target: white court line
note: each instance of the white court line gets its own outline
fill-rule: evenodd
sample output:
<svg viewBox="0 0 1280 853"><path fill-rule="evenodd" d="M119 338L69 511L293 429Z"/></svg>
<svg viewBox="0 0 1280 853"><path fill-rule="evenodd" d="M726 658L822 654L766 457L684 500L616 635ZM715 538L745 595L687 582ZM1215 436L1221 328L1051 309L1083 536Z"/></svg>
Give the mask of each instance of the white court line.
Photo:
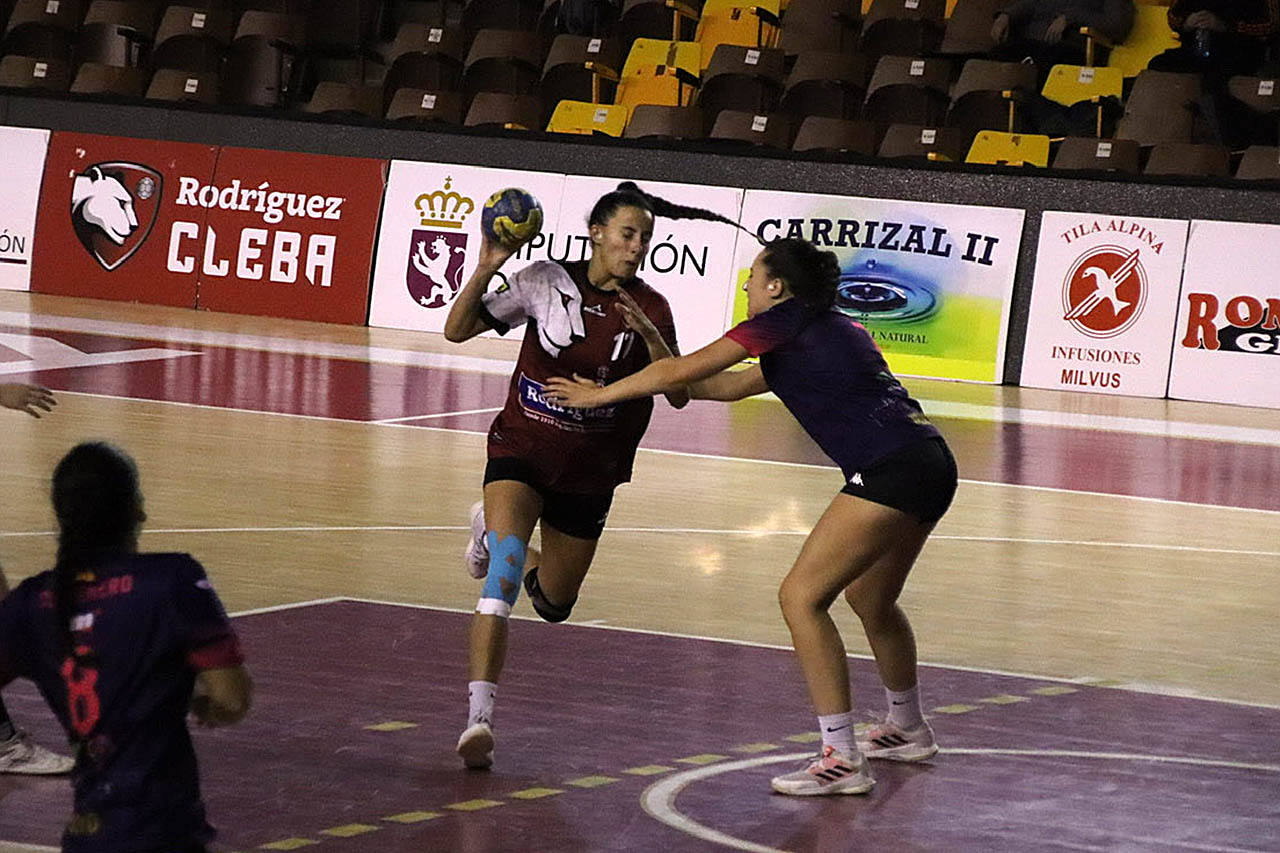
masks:
<svg viewBox="0 0 1280 853"><path fill-rule="evenodd" d="M377 424L392 424L412 421L443 418L476 414L495 413L501 411L503 407L491 407L478 409L414 415L376 420L371 422Z"/></svg>
<svg viewBox="0 0 1280 853"><path fill-rule="evenodd" d="M327 357L366 362L467 371L499 375L509 374L515 367L515 361L442 353L428 353L385 347L334 343L163 326L75 318L26 312L0 311L0 324L135 338L161 339L166 342L227 347L297 355ZM929 415L961 419L1122 432L1165 437L1280 445L1280 430L1022 408L1006 404L981 404L917 398ZM760 396L777 400L772 394Z"/></svg>
<svg viewBox="0 0 1280 853"><path fill-rule="evenodd" d="M53 847L0 841L0 853L60 853L61 848L57 847Z"/></svg>
<svg viewBox="0 0 1280 853"><path fill-rule="evenodd" d="M239 611L227 614L232 617L237 617L266 614L342 602L347 599L340 597L325 598L301 601Z"/></svg>
<svg viewBox="0 0 1280 853"><path fill-rule="evenodd" d="M676 807L675 802L680 793L692 783L718 775L776 763L800 762L813 757L812 752L760 757L706 766L665 777L645 790L641 796L641 804L646 813L665 825L703 841L753 853L787 853L782 850L733 837L699 823L681 813ZM943 748L940 754L1003 757L1070 758L1122 761L1136 761L1234 769L1280 774L1280 766L1174 756L1058 750L959 748ZM1209 853L1255 853L1259 849L1180 843L1173 842L1171 849L1205 851ZM1171 844L1168 839L1125 837L1121 840L1133 842ZM1087 848L1102 850L1110 848Z"/></svg>

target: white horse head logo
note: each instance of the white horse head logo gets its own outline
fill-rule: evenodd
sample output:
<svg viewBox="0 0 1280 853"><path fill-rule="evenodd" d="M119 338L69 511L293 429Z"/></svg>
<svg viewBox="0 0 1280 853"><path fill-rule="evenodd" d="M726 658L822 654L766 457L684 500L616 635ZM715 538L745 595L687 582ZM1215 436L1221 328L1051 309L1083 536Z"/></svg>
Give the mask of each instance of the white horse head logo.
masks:
<svg viewBox="0 0 1280 853"><path fill-rule="evenodd" d="M133 198L123 184L115 177L103 174L97 166L91 168L84 174L75 176L72 194L72 214L105 234L115 245L121 245L138 228L139 222L135 211Z"/></svg>

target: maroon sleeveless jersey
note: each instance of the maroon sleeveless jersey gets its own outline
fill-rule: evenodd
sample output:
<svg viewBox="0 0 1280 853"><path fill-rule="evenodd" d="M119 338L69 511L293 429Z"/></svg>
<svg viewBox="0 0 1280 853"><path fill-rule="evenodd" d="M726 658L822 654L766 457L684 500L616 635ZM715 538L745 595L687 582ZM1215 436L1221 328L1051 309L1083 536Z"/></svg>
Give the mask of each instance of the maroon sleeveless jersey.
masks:
<svg viewBox="0 0 1280 853"><path fill-rule="evenodd" d="M580 376L605 384L637 372L651 362L642 336L627 327L617 306L621 301L617 293L592 287L587 276L587 262L564 263L549 261L534 263L516 273L483 297L482 318L500 334L523 323L528 325L504 407L491 426L488 439L489 457L518 457L532 464L546 488L567 493L594 494L611 492L617 484L629 481L636 448L649 422L653 407L651 397L596 409L566 409L546 399L545 384L548 378ZM637 278L624 284L627 293L640 305L674 353L678 352L670 306L661 294Z"/></svg>

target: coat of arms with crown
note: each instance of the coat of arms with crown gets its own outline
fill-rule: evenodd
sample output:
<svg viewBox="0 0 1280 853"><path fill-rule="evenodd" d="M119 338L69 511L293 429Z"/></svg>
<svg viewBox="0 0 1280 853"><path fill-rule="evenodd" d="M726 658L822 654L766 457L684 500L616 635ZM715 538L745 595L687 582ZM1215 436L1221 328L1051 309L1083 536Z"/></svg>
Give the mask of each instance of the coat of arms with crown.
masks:
<svg viewBox="0 0 1280 853"><path fill-rule="evenodd" d="M406 285L415 303L426 309L436 309L448 304L461 288L467 241L467 235L464 230L467 218L476 211L474 200L452 190L452 177L446 177L443 188L417 196L414 207L422 225L412 232L406 276Z"/></svg>

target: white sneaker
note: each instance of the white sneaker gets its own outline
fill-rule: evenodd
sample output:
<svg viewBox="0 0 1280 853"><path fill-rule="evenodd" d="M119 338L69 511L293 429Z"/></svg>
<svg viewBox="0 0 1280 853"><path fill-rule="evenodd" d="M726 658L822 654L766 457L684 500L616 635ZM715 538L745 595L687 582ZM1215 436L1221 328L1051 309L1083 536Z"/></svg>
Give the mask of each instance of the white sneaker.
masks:
<svg viewBox="0 0 1280 853"><path fill-rule="evenodd" d="M32 775L59 775L69 773L76 764L72 758L54 753L34 743L26 732L17 730L13 738L0 743L0 773Z"/></svg>
<svg viewBox="0 0 1280 853"><path fill-rule="evenodd" d="M857 795L871 791L875 783L869 772L868 762L861 756L847 757L829 745L824 747L822 753L814 759L802 770L774 777L771 781L772 789L779 793L795 796L817 796L843 794Z"/></svg>
<svg viewBox="0 0 1280 853"><path fill-rule="evenodd" d="M486 722L481 721L470 726L460 735L456 750L462 758L465 766L470 769L486 769L492 766L495 741L491 726Z"/></svg>
<svg viewBox="0 0 1280 853"><path fill-rule="evenodd" d="M471 539L467 546L465 553L465 562L469 573L473 578L480 579L488 575L489 551L486 539L486 533L483 509L483 501L478 501L470 508Z"/></svg>
<svg viewBox="0 0 1280 853"><path fill-rule="evenodd" d="M873 726L857 735L857 747L868 758L891 760L903 762L915 762L927 760L937 754L939 750L931 727L925 722L913 729L903 729L887 721Z"/></svg>

